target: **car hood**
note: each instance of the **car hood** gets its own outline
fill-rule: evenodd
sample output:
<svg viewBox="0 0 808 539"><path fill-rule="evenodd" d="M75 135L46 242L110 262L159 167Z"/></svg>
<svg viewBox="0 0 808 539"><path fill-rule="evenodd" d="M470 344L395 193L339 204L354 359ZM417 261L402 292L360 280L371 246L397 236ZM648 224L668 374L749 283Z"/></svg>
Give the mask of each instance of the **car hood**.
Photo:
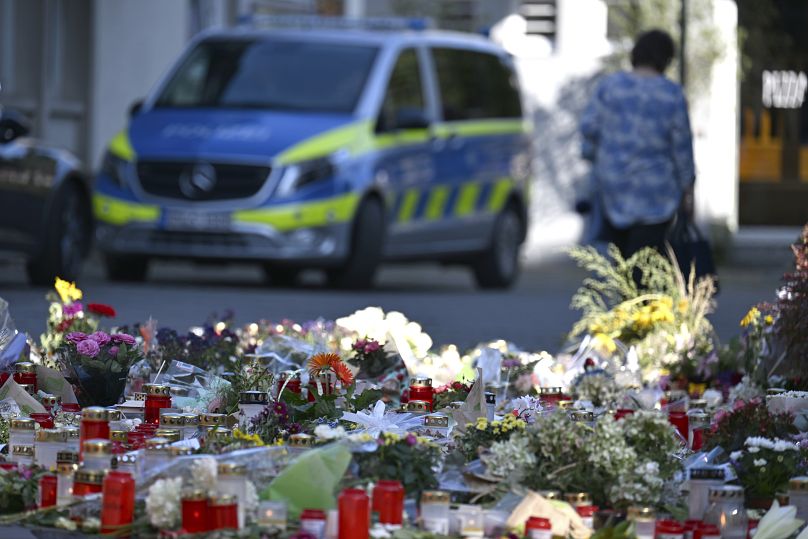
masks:
<svg viewBox="0 0 808 539"><path fill-rule="evenodd" d="M248 160L252 162L268 161L301 142L330 130L350 124L355 118L349 115L325 114L255 110L189 109L153 109L139 114L131 120L128 134L131 146L139 159L204 160Z"/></svg>

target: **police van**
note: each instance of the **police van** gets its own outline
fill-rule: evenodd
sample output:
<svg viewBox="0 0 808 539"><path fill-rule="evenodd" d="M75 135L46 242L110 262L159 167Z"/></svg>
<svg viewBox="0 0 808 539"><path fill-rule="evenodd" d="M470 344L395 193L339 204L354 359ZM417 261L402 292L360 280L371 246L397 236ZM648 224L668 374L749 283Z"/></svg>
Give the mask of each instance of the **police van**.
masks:
<svg viewBox="0 0 808 539"><path fill-rule="evenodd" d="M161 258L260 262L275 283L291 284L305 268L323 268L332 286L354 288L370 287L380 262L429 260L470 266L481 288L499 288L511 285L518 274L520 249L526 237L530 157L529 123L524 116L517 79L509 55L483 37L451 32L369 27L357 28L302 27L242 28L205 34L196 39L150 95L130 111L129 125L111 140L95 183L93 202L98 241L110 279L143 280L150 259Z"/></svg>

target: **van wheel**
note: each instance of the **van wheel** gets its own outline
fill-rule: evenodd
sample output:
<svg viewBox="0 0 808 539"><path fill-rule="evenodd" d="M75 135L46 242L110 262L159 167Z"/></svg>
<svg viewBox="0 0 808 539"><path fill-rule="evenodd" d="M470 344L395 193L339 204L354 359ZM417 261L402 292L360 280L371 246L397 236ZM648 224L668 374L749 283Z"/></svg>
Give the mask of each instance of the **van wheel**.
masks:
<svg viewBox="0 0 808 539"><path fill-rule="evenodd" d="M497 216L490 246L471 264L478 287L485 289L501 289L508 288L514 284L519 273L519 257L522 239L522 221L514 205L510 204Z"/></svg>
<svg viewBox="0 0 808 539"><path fill-rule="evenodd" d="M367 199L360 206L354 221L352 232L351 250L346 261L338 268L326 270L328 284L333 287L347 289L363 289L372 287L377 269L381 262L385 235L384 213L380 202L374 199Z"/></svg>
<svg viewBox="0 0 808 539"><path fill-rule="evenodd" d="M301 269L296 267L269 265L263 265L264 274L270 286L274 286L286 288L293 287L297 284Z"/></svg>
<svg viewBox="0 0 808 539"><path fill-rule="evenodd" d="M109 280L117 282L141 282L145 280L148 270L149 259L143 256L123 255L108 255L105 256L105 267L107 276Z"/></svg>
<svg viewBox="0 0 808 539"><path fill-rule="evenodd" d="M89 203L79 188L73 182L67 182L57 194L48 220L41 252L27 263L26 268L29 281L35 285L52 285L56 276L73 282L79 275L84 258L89 251L91 242L92 219L89 208Z"/></svg>

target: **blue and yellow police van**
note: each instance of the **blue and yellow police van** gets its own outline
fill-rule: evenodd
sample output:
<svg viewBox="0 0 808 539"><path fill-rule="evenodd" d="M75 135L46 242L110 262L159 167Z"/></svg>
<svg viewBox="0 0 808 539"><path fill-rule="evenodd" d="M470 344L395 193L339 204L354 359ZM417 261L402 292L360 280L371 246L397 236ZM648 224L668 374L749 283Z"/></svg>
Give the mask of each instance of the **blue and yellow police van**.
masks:
<svg viewBox="0 0 808 539"><path fill-rule="evenodd" d="M353 288L368 287L382 261L433 261L470 266L480 287L497 288L511 286L519 272L519 253L526 236L531 154L528 120L524 117L517 78L509 55L482 36L432 30L308 27L243 27L203 34L195 40L145 101L132 107L128 126L111 140L95 183L93 201L97 240L111 280L139 280L145 277L150 259L161 258L260 262L273 282L290 285L304 268L324 269L331 286Z"/></svg>

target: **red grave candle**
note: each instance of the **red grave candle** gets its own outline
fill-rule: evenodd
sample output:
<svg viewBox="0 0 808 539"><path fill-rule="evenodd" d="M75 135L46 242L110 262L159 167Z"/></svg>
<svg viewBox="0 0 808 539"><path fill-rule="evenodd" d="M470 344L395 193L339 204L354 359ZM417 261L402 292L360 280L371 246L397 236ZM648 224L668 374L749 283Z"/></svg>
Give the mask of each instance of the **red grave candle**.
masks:
<svg viewBox="0 0 808 539"><path fill-rule="evenodd" d="M39 508L44 508L54 506L56 505L57 493L57 477L54 475L44 475L39 482Z"/></svg>
<svg viewBox="0 0 808 539"><path fill-rule="evenodd" d="M170 387L165 385L153 384L144 384L144 390L146 393L144 412L144 422L150 424L159 425L160 414L160 410L164 408L171 408L172 404L170 393Z"/></svg>
<svg viewBox="0 0 808 539"><path fill-rule="evenodd" d="M409 387L408 401L425 401L429 403L429 411L432 411L434 403L434 390L431 378L413 378Z"/></svg>
<svg viewBox="0 0 808 539"><path fill-rule="evenodd" d="M379 514L379 522L383 524L398 525L402 524L403 511L405 491L401 483L395 480L379 480L373 490L373 511Z"/></svg>
<svg viewBox="0 0 808 539"><path fill-rule="evenodd" d="M82 410L82 416L80 426L80 457L83 456L83 449L84 441L92 439L110 439L110 430L108 418L108 411L102 407L87 407Z"/></svg>
<svg viewBox="0 0 808 539"><path fill-rule="evenodd" d="M106 471L104 470L86 470L81 468L74 473L73 495L79 497L102 492L103 488L103 481Z"/></svg>
<svg viewBox="0 0 808 539"><path fill-rule="evenodd" d="M213 530L238 529L238 517L237 500L235 496L227 494L220 494L210 499L209 504L211 508L211 512L213 519L213 524L210 529Z"/></svg>
<svg viewBox="0 0 808 539"><path fill-rule="evenodd" d="M124 528L132 524L134 516L135 492L135 481L129 473L114 470L107 473L102 486L101 534L117 534Z"/></svg>
<svg viewBox="0 0 808 539"><path fill-rule="evenodd" d="M530 516L525 525L525 537L529 539L550 539L552 535L552 527L550 521L546 518Z"/></svg>
<svg viewBox="0 0 808 539"><path fill-rule="evenodd" d="M27 362L21 362L16 364L13 378L15 382L21 385L32 385L35 393L38 391L37 382L36 367L33 363Z"/></svg>
<svg viewBox="0 0 808 539"><path fill-rule="evenodd" d="M30 414L31 419L37 422L42 429L51 429L55 427L54 421L52 417L49 412L41 413L34 412Z"/></svg>
<svg viewBox="0 0 808 539"><path fill-rule="evenodd" d="M212 514L208 507L208 502L206 492L201 489L192 489L183 493L182 498L182 528L184 532L191 533L199 533L209 531L211 527Z"/></svg>
<svg viewBox="0 0 808 539"><path fill-rule="evenodd" d="M689 436L689 424L688 417L686 412L674 411L669 411L669 421L677 430L682 437L686 444Z"/></svg>
<svg viewBox="0 0 808 539"><path fill-rule="evenodd" d="M370 512L370 504L369 499L364 490L348 488L342 491L338 500L339 525L338 532L338 539L369 539Z"/></svg>

